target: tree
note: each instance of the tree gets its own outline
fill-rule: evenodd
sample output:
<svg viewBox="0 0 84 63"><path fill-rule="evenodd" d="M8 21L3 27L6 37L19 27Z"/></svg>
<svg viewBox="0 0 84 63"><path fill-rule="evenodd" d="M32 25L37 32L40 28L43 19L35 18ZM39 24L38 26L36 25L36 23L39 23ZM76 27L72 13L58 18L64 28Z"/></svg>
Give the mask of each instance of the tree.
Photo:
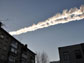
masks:
<svg viewBox="0 0 84 63"><path fill-rule="evenodd" d="M41 60L40 53L36 53L36 63L41 63Z"/></svg>
<svg viewBox="0 0 84 63"><path fill-rule="evenodd" d="M36 63L49 63L49 59L47 54L44 52L42 53L37 53L36 58Z"/></svg>
<svg viewBox="0 0 84 63"><path fill-rule="evenodd" d="M44 51L41 55L41 63L48 63L48 56Z"/></svg>

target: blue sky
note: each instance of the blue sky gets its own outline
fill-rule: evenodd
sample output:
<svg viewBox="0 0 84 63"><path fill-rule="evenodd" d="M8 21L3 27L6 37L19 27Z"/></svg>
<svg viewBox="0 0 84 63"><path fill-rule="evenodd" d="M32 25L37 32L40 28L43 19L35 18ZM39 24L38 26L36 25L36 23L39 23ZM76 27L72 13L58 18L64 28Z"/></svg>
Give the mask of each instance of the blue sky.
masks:
<svg viewBox="0 0 84 63"><path fill-rule="evenodd" d="M5 23L4 29L5 29L9 32L11 31L18 30L18 29L30 26L35 23L35 24L39 22L43 21L50 17L54 16L55 14L59 12L59 13L63 13L61 12L65 9L69 9L68 10L71 8L77 7L78 8L82 5L84 5L84 0L0 0L0 19L3 19L4 20L8 18L8 20L7 21L3 21L4 25ZM84 27L83 29L84 25L84 18L83 20L72 22L67 23L65 24L61 24L53 26L47 28L41 29L31 32L30 32L16 36L13 37L17 38L20 41L25 44L25 43L28 44L28 47L35 52L35 51L40 52L41 52L45 51L48 55L50 60L59 60L58 46L59 47L75 44L82 43L84 42Z"/></svg>

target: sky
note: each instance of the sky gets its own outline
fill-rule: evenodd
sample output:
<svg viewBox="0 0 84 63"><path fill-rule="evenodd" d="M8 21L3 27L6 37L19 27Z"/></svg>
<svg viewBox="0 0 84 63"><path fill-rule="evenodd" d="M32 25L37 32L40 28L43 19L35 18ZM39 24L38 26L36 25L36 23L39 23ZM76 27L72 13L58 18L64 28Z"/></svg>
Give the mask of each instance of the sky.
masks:
<svg viewBox="0 0 84 63"><path fill-rule="evenodd" d="M57 13L63 13L61 12L65 9L69 9L68 10L75 7L79 8L82 5L84 5L84 0L0 0L0 20L3 20L4 25L3 27L6 31L11 32L11 31L15 31L22 28L31 26L31 25L39 23L37 22L42 22L49 18L53 16ZM38 29L38 30L25 33L15 36L14 37L22 43L24 44L28 44L28 48L35 52L38 51L36 52L41 52L45 51L48 54L50 61L56 61L60 60L59 58L59 54L58 47L61 47L75 44L84 43L84 27L83 29L84 25L84 19L76 21L73 21L68 23L60 24L56 25L41 29ZM7 19L9 20L6 20Z"/></svg>

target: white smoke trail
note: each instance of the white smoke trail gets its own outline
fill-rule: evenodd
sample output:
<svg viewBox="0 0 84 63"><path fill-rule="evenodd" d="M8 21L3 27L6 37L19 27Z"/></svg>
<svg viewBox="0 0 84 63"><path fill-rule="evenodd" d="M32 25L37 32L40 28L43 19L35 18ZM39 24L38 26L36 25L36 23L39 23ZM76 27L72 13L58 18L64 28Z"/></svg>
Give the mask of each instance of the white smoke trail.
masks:
<svg viewBox="0 0 84 63"><path fill-rule="evenodd" d="M62 14L59 13L52 17L47 19L48 20L46 20L42 22L40 22L36 24L34 24L31 26L20 29L16 31L8 32L12 35L17 35L28 32L37 30L38 29L44 28L47 27L58 24L69 23L67 22L75 21L79 20L84 19L84 5L82 5L82 7L81 5L79 9L77 8L72 8L68 11L69 10L63 10Z"/></svg>

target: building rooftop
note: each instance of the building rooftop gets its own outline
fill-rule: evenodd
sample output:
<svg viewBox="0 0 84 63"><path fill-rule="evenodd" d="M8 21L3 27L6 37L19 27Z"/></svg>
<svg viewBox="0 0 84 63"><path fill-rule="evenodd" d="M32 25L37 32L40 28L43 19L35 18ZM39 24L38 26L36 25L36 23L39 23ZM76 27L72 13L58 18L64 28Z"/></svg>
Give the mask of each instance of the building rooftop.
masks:
<svg viewBox="0 0 84 63"><path fill-rule="evenodd" d="M26 45L23 44L22 43L12 36L6 31L1 27L0 26L0 30L1 30L7 34L9 36L20 44L24 46ZM36 54L28 48L27 49L27 50L34 54L35 56ZM1 22L0 21L0 23L1 23Z"/></svg>
<svg viewBox="0 0 84 63"><path fill-rule="evenodd" d="M68 47L77 46L84 44L84 43L79 43L81 44L77 44L65 46L59 47L60 48L64 48Z"/></svg>

